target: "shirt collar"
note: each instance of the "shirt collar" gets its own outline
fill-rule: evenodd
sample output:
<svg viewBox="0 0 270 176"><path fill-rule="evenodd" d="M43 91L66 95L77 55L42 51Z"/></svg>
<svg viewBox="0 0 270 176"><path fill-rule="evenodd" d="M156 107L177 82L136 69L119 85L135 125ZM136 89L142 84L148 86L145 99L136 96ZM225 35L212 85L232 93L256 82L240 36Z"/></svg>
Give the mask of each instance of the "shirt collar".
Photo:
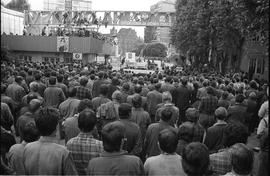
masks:
<svg viewBox="0 0 270 176"><path fill-rule="evenodd" d="M57 143L57 141L56 137L48 136L41 136L39 140L41 142L46 142L53 143Z"/></svg>
<svg viewBox="0 0 270 176"><path fill-rule="evenodd" d="M127 154L127 151L121 150L122 151L114 152L106 152L106 151L102 153L101 152L101 156L106 157L118 156Z"/></svg>
<svg viewBox="0 0 270 176"><path fill-rule="evenodd" d="M224 121L219 121L221 122L217 122L212 126L222 125L226 125L228 123Z"/></svg>
<svg viewBox="0 0 270 176"><path fill-rule="evenodd" d="M91 138L93 138L92 132L87 133L81 132L78 134L78 137Z"/></svg>

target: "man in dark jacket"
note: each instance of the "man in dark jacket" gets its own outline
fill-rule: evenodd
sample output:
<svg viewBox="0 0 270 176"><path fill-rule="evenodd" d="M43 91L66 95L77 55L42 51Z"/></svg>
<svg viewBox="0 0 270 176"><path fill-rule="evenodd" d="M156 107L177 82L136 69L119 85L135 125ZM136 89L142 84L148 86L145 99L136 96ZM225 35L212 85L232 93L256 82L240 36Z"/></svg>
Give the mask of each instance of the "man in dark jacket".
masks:
<svg viewBox="0 0 270 176"><path fill-rule="evenodd" d="M210 152L210 153L214 153L223 148L224 146L223 142L224 128L225 128L227 124L225 121L225 120L227 117L227 111L224 107L220 107L216 109L215 113L215 117L217 121L214 125L208 128L206 132L206 136L204 142L204 143L208 148Z"/></svg>
<svg viewBox="0 0 270 176"><path fill-rule="evenodd" d="M243 105L244 98L245 100L244 95L240 94L236 96L235 101L236 101L235 105L229 107L228 110L228 121L231 121L236 120L244 124L245 124L247 119L246 118L247 112L246 114L247 108L244 104Z"/></svg>
<svg viewBox="0 0 270 176"><path fill-rule="evenodd" d="M120 103L119 109L118 107L120 122L122 122L124 124L126 133L126 149L128 152L129 153L138 156L140 156L140 152L142 151L142 141L140 128L136 123L131 120L131 112L132 106L126 103L122 103L121 105Z"/></svg>
<svg viewBox="0 0 270 176"><path fill-rule="evenodd" d="M181 123L186 121L185 112L188 107L189 107L191 98L191 92L188 88L187 85L187 81L185 78L181 80L182 86L179 87L174 90L172 94L173 100L173 104L174 102L175 106L179 108L179 118L177 126L179 126Z"/></svg>

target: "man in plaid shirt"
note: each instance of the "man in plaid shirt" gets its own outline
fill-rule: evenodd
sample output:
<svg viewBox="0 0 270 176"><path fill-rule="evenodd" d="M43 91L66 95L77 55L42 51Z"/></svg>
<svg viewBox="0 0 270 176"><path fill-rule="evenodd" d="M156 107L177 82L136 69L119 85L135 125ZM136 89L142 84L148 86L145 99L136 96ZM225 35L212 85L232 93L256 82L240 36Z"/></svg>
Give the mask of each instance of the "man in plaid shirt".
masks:
<svg viewBox="0 0 270 176"><path fill-rule="evenodd" d="M80 132L78 136L71 139L67 142L67 149L70 151L74 161L77 170L80 176L81 175L85 175L86 173L86 169L88 165L88 163L92 158L99 157L101 153L102 151L103 153L103 147L102 142L93 138L92 132L96 124L97 120L95 113L91 110L90 109L86 109L80 113L78 119L78 126L81 132Z"/></svg>
<svg viewBox="0 0 270 176"><path fill-rule="evenodd" d="M215 123L214 114L215 111L217 107L218 103L218 99L215 95L215 91L213 87L209 86L206 90L207 90L207 96L202 98L198 110L199 108L200 114L199 123L206 129L211 126Z"/></svg>
<svg viewBox="0 0 270 176"><path fill-rule="evenodd" d="M84 76L82 77L81 77L80 81L80 85L81 86L77 87L77 93L76 95L79 100L86 99L90 99L91 101L92 97L92 94L90 89L86 87L86 86L88 82L88 78Z"/></svg>
<svg viewBox="0 0 270 176"><path fill-rule="evenodd" d="M248 132L247 128L240 122L234 121L232 122L231 122L225 127L224 132L224 148L220 150L216 153L210 155L210 167L214 174L223 175L231 171L232 170L231 159L231 146L232 146L237 143L242 143L246 144L248 137Z"/></svg>

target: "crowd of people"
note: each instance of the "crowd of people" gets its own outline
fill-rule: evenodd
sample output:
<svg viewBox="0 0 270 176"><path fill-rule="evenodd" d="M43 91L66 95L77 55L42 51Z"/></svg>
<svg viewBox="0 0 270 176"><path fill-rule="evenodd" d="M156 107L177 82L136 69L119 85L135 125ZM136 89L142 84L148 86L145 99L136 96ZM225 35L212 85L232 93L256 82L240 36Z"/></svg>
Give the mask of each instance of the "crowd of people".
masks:
<svg viewBox="0 0 270 176"><path fill-rule="evenodd" d="M20 63L1 61L1 174L38 175L172 175L186 176L221 175L231 176L246 175L264 176L268 175L268 106L269 91L268 84L259 80L250 80L242 73L221 75L214 70L185 69L180 72L167 68L162 72L156 72L152 74L144 74L125 73L121 71L113 71L105 67L100 68L89 65L83 65L69 66L63 63L56 64L40 63ZM247 145L248 137L255 134L260 144L255 148L251 148Z"/></svg>

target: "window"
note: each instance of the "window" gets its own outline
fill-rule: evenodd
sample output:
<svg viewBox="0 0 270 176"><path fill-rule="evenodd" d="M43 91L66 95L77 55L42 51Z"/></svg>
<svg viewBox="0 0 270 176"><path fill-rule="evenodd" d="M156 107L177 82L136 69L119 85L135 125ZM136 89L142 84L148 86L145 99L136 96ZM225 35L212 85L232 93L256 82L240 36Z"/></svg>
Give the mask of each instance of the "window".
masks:
<svg viewBox="0 0 270 176"><path fill-rule="evenodd" d="M263 62L265 62L263 58L261 58L257 60L257 68L256 73L260 74L264 74L264 67L265 63Z"/></svg>

